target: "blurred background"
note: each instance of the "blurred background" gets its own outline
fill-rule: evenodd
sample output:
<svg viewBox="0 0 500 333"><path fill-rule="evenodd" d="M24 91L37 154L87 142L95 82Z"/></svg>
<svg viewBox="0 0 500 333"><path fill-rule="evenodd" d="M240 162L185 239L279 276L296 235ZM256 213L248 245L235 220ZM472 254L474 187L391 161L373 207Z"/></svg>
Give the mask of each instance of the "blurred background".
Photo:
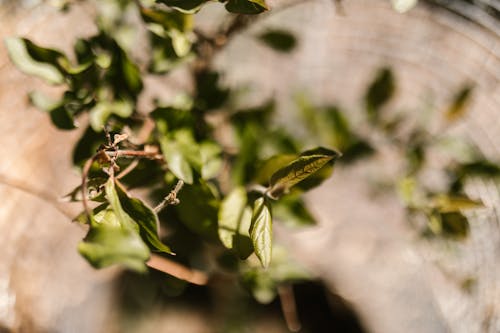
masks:
<svg viewBox="0 0 500 333"><path fill-rule="evenodd" d="M353 158L337 166L333 176L324 184L305 198L319 224L299 229L276 224L276 237L290 252L293 257L323 282L298 286L295 292L304 332L500 332L500 195L498 163L500 156L500 4L497 0L467 1L420 1L416 7L402 15L393 9L389 1L276 0L269 3L272 9L235 37L215 58L216 67L224 71L223 82L230 87L242 87L242 101L265 100L273 96L277 102L277 123L291 129L305 140L333 143ZM94 270L78 255L75 247L85 234L84 228L68 221L81 210L79 206L58 201L79 182L79 173L71 166L71 145L82 133L55 130L48 116L28 104L26 93L44 84L39 80L21 73L11 64L3 43L0 49L0 131L1 135L0 192L0 241L3 250L0 265L0 332L288 332L276 302L264 306L250 300L235 311L217 305L217 293L189 285L185 294L155 297L154 288L139 288L142 277L116 269ZM95 34L96 4L92 1L77 1L63 14L57 7L57 1L5 1L0 1L0 37L25 36L38 43L70 52L74 37ZM403 193L418 168L423 196L455 190L457 185L472 200L482 203L481 207L456 214L463 220L447 223L443 214L436 223L431 213L422 217ZM145 77L146 95L171 96L190 87L181 70L165 78ZM211 31L225 14L216 3L209 3L195 17L202 31ZM266 31L286 31L284 53L268 47L261 37ZM335 131L321 127L323 113L336 116ZM140 60L142 48L139 42L133 53Z"/></svg>

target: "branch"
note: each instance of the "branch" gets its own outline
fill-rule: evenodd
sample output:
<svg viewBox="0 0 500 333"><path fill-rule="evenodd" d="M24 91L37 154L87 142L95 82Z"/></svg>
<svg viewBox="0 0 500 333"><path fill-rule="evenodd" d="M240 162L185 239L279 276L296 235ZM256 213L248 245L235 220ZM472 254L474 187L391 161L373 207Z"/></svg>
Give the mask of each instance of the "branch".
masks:
<svg viewBox="0 0 500 333"><path fill-rule="evenodd" d="M179 199L177 197L178 192L183 188L184 182L181 180L179 180L174 189L165 197L163 201L154 208L154 212L157 213L163 209L166 205L176 205L179 203Z"/></svg>
<svg viewBox="0 0 500 333"><path fill-rule="evenodd" d="M152 254L150 260L145 264L148 266L171 275L175 277L197 285L205 285L208 281L208 275L202 271L191 269L179 263L173 261L167 258Z"/></svg>
<svg viewBox="0 0 500 333"><path fill-rule="evenodd" d="M278 286L278 292L281 303L282 312L288 328L292 332L298 332L301 328L301 324L299 319L297 313L295 298L292 285L287 284Z"/></svg>

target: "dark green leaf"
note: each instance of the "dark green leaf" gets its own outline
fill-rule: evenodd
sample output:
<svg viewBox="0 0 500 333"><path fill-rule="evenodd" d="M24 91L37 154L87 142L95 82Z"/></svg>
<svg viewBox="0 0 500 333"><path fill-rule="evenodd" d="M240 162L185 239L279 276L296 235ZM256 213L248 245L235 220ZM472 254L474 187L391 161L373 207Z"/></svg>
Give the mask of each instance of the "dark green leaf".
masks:
<svg viewBox="0 0 500 333"><path fill-rule="evenodd" d="M271 198L278 198L289 190L293 186L312 175L329 163L341 155L337 152L323 148L318 148L302 153L298 158L282 168L276 171L271 177L268 193Z"/></svg>
<svg viewBox="0 0 500 333"><path fill-rule="evenodd" d="M258 14L263 12L269 9L267 5L264 0L228 0L225 6L226 10L233 13L246 14Z"/></svg>
<svg viewBox="0 0 500 333"><path fill-rule="evenodd" d="M442 232L443 236L444 236L456 239L461 240L467 237L469 233L469 229L470 229L467 217L461 213L457 212L452 212L448 213L443 213L439 215L441 223Z"/></svg>
<svg viewBox="0 0 500 333"><path fill-rule="evenodd" d="M270 181L272 175L278 170L284 167L296 159L297 155L291 154L284 154L280 155L276 155L271 157L263 162L256 173L254 180L255 183L264 185L268 185Z"/></svg>
<svg viewBox="0 0 500 333"><path fill-rule="evenodd" d="M268 30L257 37L268 46L277 51L286 53L292 51L296 47L297 41L293 34L285 30Z"/></svg>
<svg viewBox="0 0 500 333"><path fill-rule="evenodd" d="M241 259L246 259L253 251L252 243L249 236L249 230L251 223L251 210L247 206L247 197L245 189L242 187L238 187L231 192L221 203L218 216L218 232L220 240L226 248L231 249L238 254Z"/></svg>
<svg viewBox="0 0 500 333"><path fill-rule="evenodd" d="M378 112L381 107L389 101L394 94L396 86L395 87L394 76L390 68L381 68L378 72L373 82L371 83L365 96L365 104L369 115L372 120L376 120L378 117Z"/></svg>
<svg viewBox="0 0 500 333"><path fill-rule="evenodd" d="M67 60L63 54L56 50L40 47L28 40L23 38L6 38L5 44L11 60L20 70L28 74L37 76L52 84L59 84L64 83L64 73L60 63L62 61Z"/></svg>
<svg viewBox="0 0 500 333"><path fill-rule="evenodd" d="M207 183L203 182L190 185L185 185L178 195L180 202L175 208L176 211L180 219L191 231L204 236L210 239L216 240L218 238L217 233L217 222L218 218L219 202L213 191Z"/></svg>
<svg viewBox="0 0 500 333"><path fill-rule="evenodd" d="M117 187L118 196L125 212L138 224L142 238L146 240L151 249L171 254L173 254L170 248L161 242L158 235L158 227L159 223L157 215L155 214L153 210L140 200L136 198L131 198L119 187Z"/></svg>
<svg viewBox="0 0 500 333"><path fill-rule="evenodd" d="M265 198L261 197L254 202L253 214L252 215L250 231L250 236L252 240L255 252L261 263L264 268L268 267L271 261L272 253L272 218L269 204Z"/></svg>

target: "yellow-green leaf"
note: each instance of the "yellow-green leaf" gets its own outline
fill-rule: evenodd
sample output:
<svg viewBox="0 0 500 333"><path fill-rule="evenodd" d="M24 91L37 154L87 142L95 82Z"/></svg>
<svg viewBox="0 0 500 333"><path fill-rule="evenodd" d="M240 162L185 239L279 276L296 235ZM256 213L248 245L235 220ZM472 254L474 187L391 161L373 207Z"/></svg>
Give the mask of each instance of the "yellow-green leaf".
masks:
<svg viewBox="0 0 500 333"><path fill-rule="evenodd" d="M271 198L278 199L282 194L287 193L290 188L305 179L312 175L319 170L329 162L340 156L338 152L320 147L303 153L299 157L274 173L271 177L270 184L268 191L268 194Z"/></svg>
<svg viewBox="0 0 500 333"><path fill-rule="evenodd" d="M271 261L272 253L272 219L270 207L268 202L263 196L255 201L253 211L250 232L250 236L254 246L254 250L261 263L264 268L268 267Z"/></svg>

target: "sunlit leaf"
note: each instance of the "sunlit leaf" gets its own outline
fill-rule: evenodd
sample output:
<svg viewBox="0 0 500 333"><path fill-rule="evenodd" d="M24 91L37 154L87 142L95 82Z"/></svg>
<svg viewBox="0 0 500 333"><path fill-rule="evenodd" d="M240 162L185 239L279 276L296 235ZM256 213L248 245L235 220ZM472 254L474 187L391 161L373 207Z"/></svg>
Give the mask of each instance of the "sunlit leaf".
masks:
<svg viewBox="0 0 500 333"><path fill-rule="evenodd" d="M94 221L89 232L83 241L79 243L78 248L81 255L94 267L101 268L116 264L120 264L130 269L141 272L146 270L145 262L149 259L150 252L136 231L132 229L122 227L118 221L118 218L112 210L105 210L98 214L102 214L106 222L100 222Z"/></svg>
<svg viewBox="0 0 500 333"><path fill-rule="evenodd" d="M276 171L271 177L268 193L271 198L278 198L289 190L293 186L312 175L323 167L329 162L340 156L340 154L334 151L324 148L318 148L303 153L296 159L284 167Z"/></svg>
<svg viewBox="0 0 500 333"><path fill-rule="evenodd" d="M466 196L451 196L442 194L438 195L432 199L432 204L435 209L442 213L458 212L458 211L478 208L483 207L482 202L470 199Z"/></svg>
<svg viewBox="0 0 500 333"><path fill-rule="evenodd" d="M59 84L64 83L64 74L59 63L60 60L66 57L58 51L52 49L42 48L36 45L27 39L21 38L5 38L5 44L11 60L20 70L28 74L37 76L52 84Z"/></svg>
<svg viewBox="0 0 500 333"><path fill-rule="evenodd" d="M271 261L272 253L272 221L271 212L269 204L265 198L261 197L254 202L253 212L251 221L250 234L253 244L255 252L261 263L264 268L268 267Z"/></svg>
<svg viewBox="0 0 500 333"><path fill-rule="evenodd" d="M277 51L285 53L292 51L296 47L297 41L294 35L288 31L282 30L272 29L274 30L269 30L263 33L258 36L259 40L266 44L268 46Z"/></svg>
<svg viewBox="0 0 500 333"><path fill-rule="evenodd" d="M418 0L391 0L393 7L395 10L401 13L403 13L411 9L417 4Z"/></svg>
<svg viewBox="0 0 500 333"><path fill-rule="evenodd" d="M221 151L222 151L220 146L213 142L206 141L199 145L199 149L201 160L201 175L203 179L210 179L216 177L220 170L222 166L222 160L220 157Z"/></svg>
<svg viewBox="0 0 500 333"><path fill-rule="evenodd" d="M221 203L218 216L218 230L219 238L225 247L236 252L241 259L247 258L253 251L252 243L249 234L249 230L251 223L251 210L247 206L247 197L245 189L242 187L238 187L233 190Z"/></svg>
<svg viewBox="0 0 500 333"><path fill-rule="evenodd" d="M163 138L160 142L162 151L165 159L167 163L169 170L178 178L182 180L187 184L193 184L193 172L191 167L179 143L169 139Z"/></svg>
<svg viewBox="0 0 500 333"><path fill-rule="evenodd" d="M96 104L89 112L89 118L90 124L95 132L101 132L106 124L109 117L114 114L120 117L125 118L129 117L133 112L133 106L130 101L122 100L118 100L112 102L106 101L102 101Z"/></svg>

